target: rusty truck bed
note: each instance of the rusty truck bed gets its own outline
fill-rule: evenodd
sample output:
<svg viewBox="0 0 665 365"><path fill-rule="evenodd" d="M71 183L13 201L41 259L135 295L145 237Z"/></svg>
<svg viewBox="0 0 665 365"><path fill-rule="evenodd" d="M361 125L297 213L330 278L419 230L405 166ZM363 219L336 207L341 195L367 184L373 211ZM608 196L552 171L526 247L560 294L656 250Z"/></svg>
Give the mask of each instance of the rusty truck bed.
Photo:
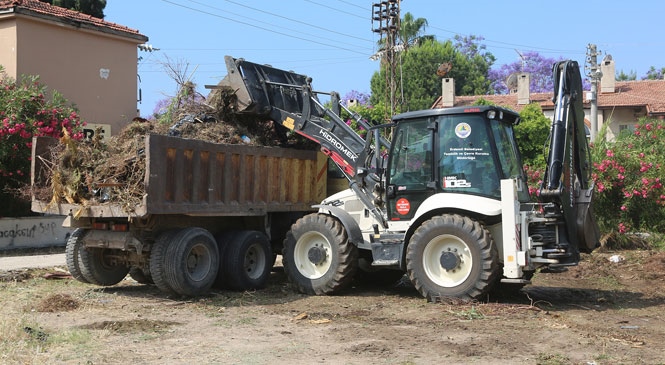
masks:
<svg viewBox="0 0 665 365"><path fill-rule="evenodd" d="M135 207L129 212L121 206L112 202L84 206L64 203L49 205L49 201L32 200L32 208L35 212L66 215L76 212L82 217L144 217L149 215L170 214L201 216L242 215L261 215L272 212L306 211L326 197L326 157L319 152L272 147L218 144L196 140L150 134L146 138L146 159L145 194L142 203ZM42 159L49 156L49 147L56 140L40 137L33 140L32 165L33 185L35 177L44 175L38 172L45 167Z"/></svg>

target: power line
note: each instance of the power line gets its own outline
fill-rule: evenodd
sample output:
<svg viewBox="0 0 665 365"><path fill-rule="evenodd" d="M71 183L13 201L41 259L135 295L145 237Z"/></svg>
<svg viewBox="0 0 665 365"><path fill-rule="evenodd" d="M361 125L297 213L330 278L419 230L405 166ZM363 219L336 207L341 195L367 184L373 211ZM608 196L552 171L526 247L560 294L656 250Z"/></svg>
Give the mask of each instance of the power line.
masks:
<svg viewBox="0 0 665 365"><path fill-rule="evenodd" d="M356 4L348 1L340 0L336 0L338 1L354 7L362 9L366 11L367 11L367 8Z"/></svg>
<svg viewBox="0 0 665 365"><path fill-rule="evenodd" d="M181 4L168 0L160 0L166 3L193 11L230 21L259 29L273 33L300 40L312 43L347 51L349 52L366 55L367 53L347 48L329 44L305 38L282 32L276 30L263 27L221 15L194 8Z"/></svg>
<svg viewBox="0 0 665 365"><path fill-rule="evenodd" d="M524 49L545 51L549 52L568 53L585 53L574 50L560 50L540 47L518 44L506 42L492 40L484 38L484 42L490 42L504 45L507 47L491 46L495 48L514 49L515 47L519 47ZM462 36L467 35L458 32L441 28L436 26L428 25L429 28L436 29L444 32Z"/></svg>
<svg viewBox="0 0 665 365"><path fill-rule="evenodd" d="M270 12L252 7L238 2L229 0L224 0L227 2L250 9L259 12L263 13L284 19L300 24L306 25L311 27L329 32L351 38L369 42L372 42L372 40L355 36L353 35L347 34L326 28L294 19L281 15Z"/></svg>
<svg viewBox="0 0 665 365"><path fill-rule="evenodd" d="M316 1L308 0L304 0L307 2L326 8L342 13L366 20L367 20L367 17L366 16L362 16L352 13L344 11L341 10L330 6L315 2Z"/></svg>
<svg viewBox="0 0 665 365"><path fill-rule="evenodd" d="M246 19L250 21L272 26L280 29L292 31L297 33L300 30L286 28L280 25L271 24L266 22L262 20L252 18L236 13L210 5L194 0L186 0L195 4L206 7L223 12L230 14L234 16ZM321 36L319 38L335 42L338 39L332 39ZM360 39L366 41L366 39Z"/></svg>

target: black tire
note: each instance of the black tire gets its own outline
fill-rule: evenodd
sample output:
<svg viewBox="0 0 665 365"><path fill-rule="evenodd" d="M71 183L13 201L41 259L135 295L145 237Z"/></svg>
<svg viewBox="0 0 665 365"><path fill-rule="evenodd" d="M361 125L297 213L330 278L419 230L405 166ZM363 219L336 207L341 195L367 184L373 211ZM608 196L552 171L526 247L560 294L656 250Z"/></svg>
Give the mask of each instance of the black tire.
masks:
<svg viewBox="0 0 665 365"><path fill-rule="evenodd" d="M129 269L129 276L133 279L140 284L151 285L149 284L154 284L154 282L150 274L150 272L139 267L134 266Z"/></svg>
<svg viewBox="0 0 665 365"><path fill-rule="evenodd" d="M100 248L82 248L79 251L79 261L81 273L89 283L102 286L109 286L117 284L127 276L129 269L127 266L114 264L110 258L111 250Z"/></svg>
<svg viewBox="0 0 665 365"><path fill-rule="evenodd" d="M436 216L425 222L416 230L408 245L406 255L407 273L412 283L419 292L430 301L436 301L442 298L453 297L465 299L479 299L491 289L499 273L498 254L490 233L476 221L459 215Z"/></svg>
<svg viewBox="0 0 665 365"><path fill-rule="evenodd" d="M171 244L167 247L164 262L165 275L168 285L178 294L186 296L197 296L207 293L215 282L219 267L219 252L215 239L207 230L196 227L181 229L172 239Z"/></svg>
<svg viewBox="0 0 665 365"><path fill-rule="evenodd" d="M315 295L324 295L336 293L349 286L357 269L358 251L356 247L348 241L346 232L342 224L333 216L315 213L306 216L298 220L287 234L284 243L282 258L284 269L289 279L301 293Z"/></svg>
<svg viewBox="0 0 665 365"><path fill-rule="evenodd" d="M83 275L81 271L80 264L79 251L86 248L83 247L83 238L87 232L87 230L81 228L77 228L72 234L67 241L65 255L66 253L66 263L69 271L73 278L83 283L90 283Z"/></svg>
<svg viewBox="0 0 665 365"><path fill-rule="evenodd" d="M239 233L238 231L227 231L219 234L215 235L215 240L216 240L220 257L220 265L218 269L218 273L215 281L213 285L214 288L223 289L231 289L228 282L226 275L224 271L224 259L226 256L226 248L233 240L235 235Z"/></svg>
<svg viewBox="0 0 665 365"><path fill-rule="evenodd" d="M150 273L154 284L163 292L169 294L175 294L175 292L168 282L165 273L165 259L166 251L177 231L173 230L161 233L153 244L151 249L149 267Z"/></svg>
<svg viewBox="0 0 665 365"><path fill-rule="evenodd" d="M242 231L234 235L226 244L225 250L222 259L223 263L220 269L220 272L227 287L236 290L242 290L259 289L265 287L272 268L273 256L269 240L263 233L256 231Z"/></svg>

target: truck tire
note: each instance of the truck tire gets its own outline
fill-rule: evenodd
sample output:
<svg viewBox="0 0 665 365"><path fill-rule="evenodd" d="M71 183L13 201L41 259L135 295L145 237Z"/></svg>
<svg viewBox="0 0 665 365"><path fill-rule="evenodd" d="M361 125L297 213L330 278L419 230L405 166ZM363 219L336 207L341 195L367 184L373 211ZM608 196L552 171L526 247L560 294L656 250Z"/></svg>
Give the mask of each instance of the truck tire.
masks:
<svg viewBox="0 0 665 365"><path fill-rule="evenodd" d="M176 293L185 296L196 296L207 293L214 283L218 273L219 265L219 252L215 239L207 230L196 227L189 227L179 231L172 239L166 250L164 261L165 276L168 284Z"/></svg>
<svg viewBox="0 0 665 365"><path fill-rule="evenodd" d="M148 285L150 284L154 284L154 282L150 274L150 272L142 268L134 266L132 266L129 270L129 276L134 280L140 284L144 284Z"/></svg>
<svg viewBox="0 0 665 365"><path fill-rule="evenodd" d="M66 263L69 271L73 278L83 283L89 283L89 281L82 275L79 255L79 251L86 248L83 247L83 238L87 232L87 230L81 228L77 228L68 239L65 252L66 256Z"/></svg>
<svg viewBox="0 0 665 365"><path fill-rule="evenodd" d="M80 267L81 272L84 277L89 283L101 286L109 286L117 284L127 276L129 269L127 266L114 264L110 258L111 250L100 248L86 248L82 247L79 251Z"/></svg>
<svg viewBox="0 0 665 365"><path fill-rule="evenodd" d="M272 267L272 259L273 255L269 240L263 233L256 231L241 231L233 235L231 239L227 241L220 270L223 280L228 288L235 290L246 290L263 288L268 280Z"/></svg>
<svg viewBox="0 0 665 365"><path fill-rule="evenodd" d="M339 292L350 284L357 269L358 255L357 247L348 241L346 232L342 224L335 218L328 215L315 213L306 216L298 220L287 234L284 243L282 258L284 269L289 279L301 293L315 295L325 295Z"/></svg>
<svg viewBox="0 0 665 365"><path fill-rule="evenodd" d="M494 283L499 273L498 253L490 233L478 222L467 217L455 214L436 216L425 222L415 231L407 247L406 257L407 273L412 283L419 292L430 301L436 301L448 297L455 297L465 299L478 299L488 292Z"/></svg>
<svg viewBox="0 0 665 365"><path fill-rule="evenodd" d="M177 231L172 230L170 231L162 232L157 238L153 244L151 249L150 256L149 268L153 282L161 291L167 294L175 294L175 292L166 279L165 268L165 259L166 251Z"/></svg>

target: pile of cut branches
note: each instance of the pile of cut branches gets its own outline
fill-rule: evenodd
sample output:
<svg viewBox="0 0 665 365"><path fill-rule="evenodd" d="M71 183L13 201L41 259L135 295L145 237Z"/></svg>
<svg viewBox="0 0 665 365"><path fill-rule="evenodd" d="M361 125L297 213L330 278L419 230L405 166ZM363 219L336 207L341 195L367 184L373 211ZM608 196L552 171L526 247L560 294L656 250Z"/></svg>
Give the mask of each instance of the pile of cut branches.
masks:
<svg viewBox="0 0 665 365"><path fill-rule="evenodd" d="M53 204L66 203L79 205L84 208L90 205L110 202L122 206L125 211L130 212L141 202L145 193L144 183L146 168L144 149L146 135L153 133L226 144L247 144L263 146L278 146L302 149L315 149L313 144L294 135L289 136L277 125L271 121L252 118L242 118L227 112L218 98L216 108L199 105L173 113L181 119L176 122L153 121L137 118L118 134L104 140L98 138L90 141L76 141L66 133L51 150L49 158L44 162L47 167L46 176L36 179L31 191L35 199Z"/></svg>

